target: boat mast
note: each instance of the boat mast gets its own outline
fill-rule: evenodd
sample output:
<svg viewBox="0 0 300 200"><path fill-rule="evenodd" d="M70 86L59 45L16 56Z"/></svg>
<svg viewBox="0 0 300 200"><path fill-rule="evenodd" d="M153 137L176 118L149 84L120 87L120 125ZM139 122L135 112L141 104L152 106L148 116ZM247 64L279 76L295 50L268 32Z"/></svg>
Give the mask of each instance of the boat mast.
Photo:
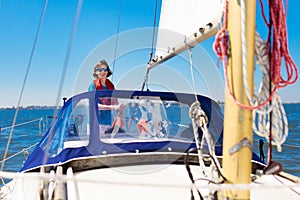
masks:
<svg viewBox="0 0 300 200"><path fill-rule="evenodd" d="M246 105L249 105L245 91L243 79L242 54L241 29L237 24L241 24L241 10L240 1L228 1L228 32L230 40L230 52L228 56L228 63L227 72L229 88L226 88L225 103L224 130L223 153L223 173L227 180L227 183L236 184L251 184L251 179L252 137L252 111L244 109L238 106L231 97L229 90L234 94L236 100ZM245 5L246 27L245 25L246 39L246 47L247 57L246 61L247 65L248 85L250 93L253 97L253 73L254 69L255 21L256 4L255 0L244 0ZM250 199L250 190L232 190L230 191L224 191L223 196L224 196L230 199Z"/></svg>

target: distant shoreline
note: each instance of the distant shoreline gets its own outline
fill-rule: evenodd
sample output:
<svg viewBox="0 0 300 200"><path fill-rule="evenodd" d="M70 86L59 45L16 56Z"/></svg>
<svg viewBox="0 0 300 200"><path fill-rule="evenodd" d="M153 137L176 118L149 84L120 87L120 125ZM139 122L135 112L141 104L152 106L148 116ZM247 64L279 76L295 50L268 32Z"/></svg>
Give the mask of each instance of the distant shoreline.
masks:
<svg viewBox="0 0 300 200"><path fill-rule="evenodd" d="M57 107L55 106L24 106L24 107L22 106L18 108L21 110L42 110L53 109L57 109ZM16 110L16 107L12 106L14 107L4 107L0 108L0 110ZM62 106L58 107L61 108L61 107Z"/></svg>
<svg viewBox="0 0 300 200"><path fill-rule="evenodd" d="M294 104L300 104L300 102L287 102L282 104L285 104L283 105ZM218 104L223 104L225 103L221 101L217 101Z"/></svg>
<svg viewBox="0 0 300 200"><path fill-rule="evenodd" d="M37 106L31 105L33 106L22 106L18 109L23 110L36 110L41 109L39 110L53 109L57 109L57 107L55 106ZM0 110L14 110L17 108L13 106L14 107L0 107ZM287 103L283 103L284 105L295 104L300 104L300 102L291 102ZM217 101L218 104L223 104L225 103L221 101ZM61 107L62 106L59 106L59 110Z"/></svg>

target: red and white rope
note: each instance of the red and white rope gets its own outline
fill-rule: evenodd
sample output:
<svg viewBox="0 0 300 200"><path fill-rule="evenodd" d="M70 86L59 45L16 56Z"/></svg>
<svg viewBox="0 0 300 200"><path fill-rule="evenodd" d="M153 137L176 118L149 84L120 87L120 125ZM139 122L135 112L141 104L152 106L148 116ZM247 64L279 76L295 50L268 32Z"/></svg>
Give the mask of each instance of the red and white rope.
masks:
<svg viewBox="0 0 300 200"><path fill-rule="evenodd" d="M227 72L227 67L226 58L228 46L227 25L227 20L228 0L227 0L224 17L224 23L222 29L217 33L214 45L214 49L217 55L223 62L226 85L227 89L232 100L241 108L253 110L253 131L259 135L266 137L267 140L270 140L268 135L270 134L269 126L272 124L272 144L276 145L279 151L281 151L281 144L285 141L288 134L288 124L284 109L280 98L278 94L278 89L286 86L295 83L298 78L298 70L288 51L287 44L286 16L282 1L278 0L276 2L272 1L270 8L271 24L266 23L269 28L269 37L266 45L258 34L256 34L256 40L255 53L263 75L258 94L257 96L251 97L248 85L247 69L246 61L247 55L246 46L245 1L241 0L241 23L242 53L243 75L243 79L245 90L248 100L248 104L244 104L237 100L233 92L230 87ZM284 59L287 77L285 80L281 73L281 60ZM270 115L272 115L272 121L270 124ZM263 17L266 22L266 19L263 12ZM269 55L272 55L269 63ZM271 85L269 77L271 73ZM261 1L260 2L263 10L263 5ZM274 35L271 39L270 35Z"/></svg>

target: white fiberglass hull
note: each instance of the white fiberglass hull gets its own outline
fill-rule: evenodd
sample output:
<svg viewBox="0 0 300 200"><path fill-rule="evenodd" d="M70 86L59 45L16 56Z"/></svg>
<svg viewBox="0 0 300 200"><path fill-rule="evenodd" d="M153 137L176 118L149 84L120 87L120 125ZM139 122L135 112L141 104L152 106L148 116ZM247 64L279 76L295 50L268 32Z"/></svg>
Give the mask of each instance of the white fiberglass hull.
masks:
<svg viewBox="0 0 300 200"><path fill-rule="evenodd" d="M128 199L132 200L139 199L176 199L180 200L185 199L191 199L191 188L196 199L200 198L195 188L198 188L204 199L213 199L214 190L228 188L232 186L221 184L217 185L208 181L212 177L206 178L202 177L200 168L194 165L190 166L196 185L193 186L186 169L185 165L175 164L164 165L162 164L156 164L154 165L147 165L127 166L89 170L76 173L69 173L68 178L69 179L63 187L61 187L63 194L62 199ZM280 176L264 175L256 180L250 185L246 187L250 188L250 199L268 199L277 200L287 199L292 200L300 199L300 186L289 180ZM15 180L1 189L1 193L7 193L3 195L3 199L39 199L40 189L42 185L38 178L29 178ZM37 177L37 173L27 173L33 175L33 177ZM237 185L235 188L245 187ZM55 196L55 190L51 195ZM52 190L47 187L48 192ZM60 187L56 185L56 189ZM209 168L206 168L208 173Z"/></svg>

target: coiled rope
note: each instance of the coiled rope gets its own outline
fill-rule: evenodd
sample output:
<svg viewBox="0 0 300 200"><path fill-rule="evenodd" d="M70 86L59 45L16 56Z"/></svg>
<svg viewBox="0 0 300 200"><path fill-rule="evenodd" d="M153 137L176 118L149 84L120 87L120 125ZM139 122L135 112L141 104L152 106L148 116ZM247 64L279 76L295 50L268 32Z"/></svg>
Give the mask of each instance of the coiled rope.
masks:
<svg viewBox="0 0 300 200"><path fill-rule="evenodd" d="M233 93L230 88L227 73L227 67L226 58L228 47L227 22L228 0L227 0L225 8L223 27L216 35L215 41L213 47L216 54L223 62L226 84L230 96L236 104L242 108L251 110L256 109L263 106L271 100L275 92L280 88L285 87L296 82L298 78L298 71L297 67L289 54L287 46L286 15L282 3L283 2L279 3L280 0L277 0L271 4L270 8L271 18L275 20L274 25L273 29L270 24L266 23L269 28L269 32L273 32L271 31L274 30L273 35L274 35L272 43L272 51L268 53L269 45L270 41L271 43L270 33L267 43L266 42L267 55L272 54L270 67L271 79L274 85L273 90L266 101L258 105L252 105L248 106L238 101ZM286 81L282 76L281 71L281 60L284 59L286 66L287 77ZM243 35L246 31L242 31L242 38L246 38ZM244 14L243 13L244 9L242 9L242 19ZM262 7L264 6L260 0ZM266 20L264 14L263 15L266 22ZM241 6L243 6L244 0ZM279 15L276 18L275 15ZM246 27L243 24L242 27Z"/></svg>
<svg viewBox="0 0 300 200"><path fill-rule="evenodd" d="M274 28L272 29L271 24L267 24L264 14L263 15L265 21L269 28L269 37L266 45L258 33L256 33L255 44L255 54L260 66L263 76L257 96L251 97L248 85L248 79L246 71L246 60L247 54L246 50L245 13L245 0L241 0L241 24L242 52L243 78L246 95L250 105L246 105L238 101L230 88L227 73L226 57L228 48L227 21L228 1L226 1L226 7L224 16L224 23L222 28L216 36L216 39L214 45L214 49L217 55L223 62L226 84L231 99L241 108L253 110L253 131L258 135L266 138L268 141L277 146L277 149L280 153L282 143L285 141L288 134L288 124L286 115L280 98L278 94L278 89L286 86L295 83L298 78L298 70L287 49L287 44L286 17L282 2L277 1L272 3L270 6L271 19L274 24ZM280 72L282 58L284 59L286 64L287 78L285 81ZM270 35L273 29L273 40L271 52L269 52L269 43L271 43ZM269 137L270 133L270 126L272 126L272 137ZM268 55L272 54L271 63L270 64ZM273 74L271 76L271 85L270 83L269 74ZM260 1L262 9L263 11L263 3Z"/></svg>

